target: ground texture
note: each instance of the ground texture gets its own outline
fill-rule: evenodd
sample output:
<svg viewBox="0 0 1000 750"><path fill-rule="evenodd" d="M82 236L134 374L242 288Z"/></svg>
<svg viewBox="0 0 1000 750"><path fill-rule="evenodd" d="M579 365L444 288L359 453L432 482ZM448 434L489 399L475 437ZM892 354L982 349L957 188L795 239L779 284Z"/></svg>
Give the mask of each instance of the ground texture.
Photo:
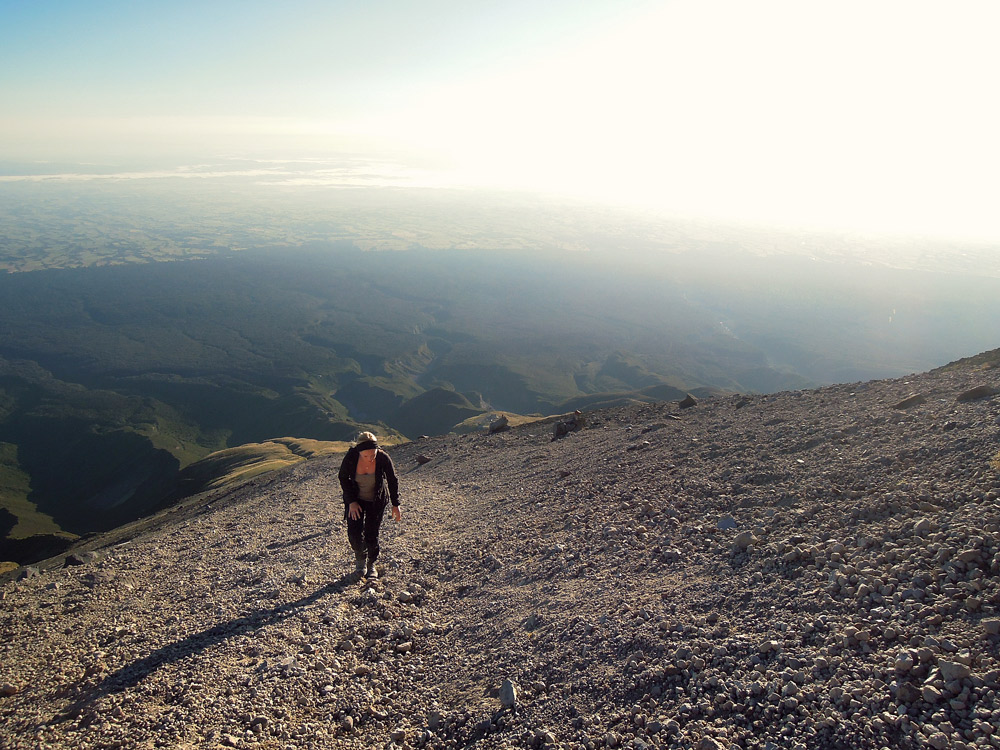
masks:
<svg viewBox="0 0 1000 750"><path fill-rule="evenodd" d="M764 396L720 398L682 409L675 403L618 408L589 415L586 428L552 442L552 423L526 424L506 432L425 439L390 449L400 475L403 522L385 521L380 581L356 581L345 536L335 457L319 458L175 510L123 536L90 541L91 552L2 585L0 743L5 748L687 748L1000 748L1000 470L1000 395L958 398L976 386L997 386L998 372L967 367L902 379Z"/></svg>

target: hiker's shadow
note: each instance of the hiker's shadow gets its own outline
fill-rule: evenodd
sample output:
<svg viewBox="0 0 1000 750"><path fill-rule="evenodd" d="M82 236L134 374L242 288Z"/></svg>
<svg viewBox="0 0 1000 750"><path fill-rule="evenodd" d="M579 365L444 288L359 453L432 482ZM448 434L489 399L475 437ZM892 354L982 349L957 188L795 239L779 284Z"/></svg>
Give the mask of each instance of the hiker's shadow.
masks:
<svg viewBox="0 0 1000 750"><path fill-rule="evenodd" d="M120 692L136 685L143 679L162 667L195 655L229 639L256 631L261 628L279 622L328 595L340 593L357 580L354 575L347 575L318 589L305 597L219 624L160 647L148 655L109 674L84 697L74 703L65 714L65 718L73 716L88 705L103 697Z"/></svg>

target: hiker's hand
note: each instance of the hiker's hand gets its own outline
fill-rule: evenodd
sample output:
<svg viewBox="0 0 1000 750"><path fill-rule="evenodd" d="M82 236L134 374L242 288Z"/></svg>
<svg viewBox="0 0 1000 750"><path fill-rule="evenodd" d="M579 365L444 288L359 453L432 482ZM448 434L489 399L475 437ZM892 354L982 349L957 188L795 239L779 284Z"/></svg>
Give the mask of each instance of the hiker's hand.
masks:
<svg viewBox="0 0 1000 750"><path fill-rule="evenodd" d="M401 519L401 512L399 506L392 506L391 510L391 514L394 521L399 522Z"/></svg>
<svg viewBox="0 0 1000 750"><path fill-rule="evenodd" d="M361 508L360 504L356 502L352 502L349 506L348 511L348 517L352 520L358 520L361 516Z"/></svg>

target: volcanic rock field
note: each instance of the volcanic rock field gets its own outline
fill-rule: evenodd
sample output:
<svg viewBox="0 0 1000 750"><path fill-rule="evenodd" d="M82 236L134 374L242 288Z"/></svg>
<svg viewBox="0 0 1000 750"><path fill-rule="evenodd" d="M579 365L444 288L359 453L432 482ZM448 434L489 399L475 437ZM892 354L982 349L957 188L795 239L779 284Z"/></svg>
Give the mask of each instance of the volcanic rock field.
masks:
<svg viewBox="0 0 1000 750"><path fill-rule="evenodd" d="M1000 371L967 363L905 378L762 396L728 396L681 408L676 401L587 413L585 428L553 441L553 419L500 432L426 438L388 449L400 478L402 522L384 521L380 580L356 580L342 516L337 457L315 459L224 493L198 497L144 522L89 540L75 553L22 571L0 587L0 746L7 748L466 748L663 749L980 748L1000 746Z"/></svg>

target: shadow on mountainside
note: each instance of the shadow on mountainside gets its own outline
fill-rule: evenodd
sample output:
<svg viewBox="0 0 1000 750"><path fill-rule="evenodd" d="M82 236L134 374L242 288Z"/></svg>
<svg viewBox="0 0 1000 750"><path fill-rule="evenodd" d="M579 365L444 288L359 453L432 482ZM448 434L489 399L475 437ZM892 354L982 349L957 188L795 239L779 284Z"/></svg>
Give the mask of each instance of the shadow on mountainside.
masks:
<svg viewBox="0 0 1000 750"><path fill-rule="evenodd" d="M163 666L176 662L202 652L229 639L256 631L262 628L282 621L326 596L343 592L347 586L357 581L353 574L347 574L302 598L225 622L160 647L147 656L131 663L109 674L85 696L76 701L62 714L56 717L55 721L66 720L76 717L86 708L102 698L131 688Z"/></svg>

